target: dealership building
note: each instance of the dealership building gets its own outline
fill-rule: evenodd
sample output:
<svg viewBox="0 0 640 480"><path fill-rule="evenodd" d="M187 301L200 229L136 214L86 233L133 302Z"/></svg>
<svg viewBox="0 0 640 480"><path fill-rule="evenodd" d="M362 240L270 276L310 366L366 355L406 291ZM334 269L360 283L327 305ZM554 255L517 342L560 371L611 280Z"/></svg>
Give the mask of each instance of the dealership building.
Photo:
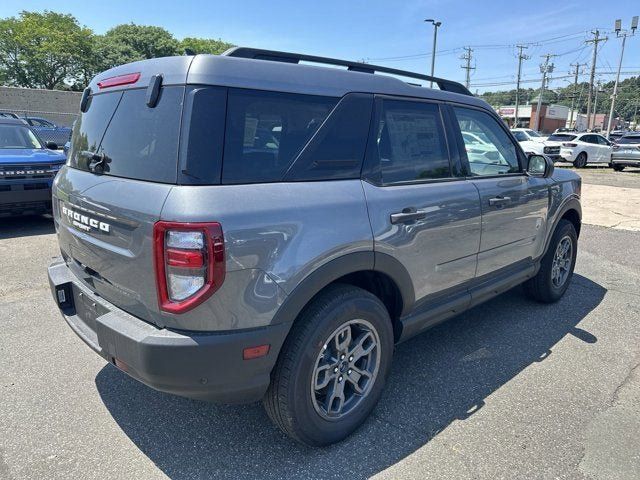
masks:
<svg viewBox="0 0 640 480"><path fill-rule="evenodd" d="M543 133L551 133L558 128L565 127L567 123L569 115L569 107L560 105L548 104L543 103L540 112L540 124L537 130ZM517 127L528 128L535 128L537 103L527 105L522 105L518 107L518 123ZM514 128L515 116L515 105L501 106L496 109L497 112L510 127Z"/></svg>

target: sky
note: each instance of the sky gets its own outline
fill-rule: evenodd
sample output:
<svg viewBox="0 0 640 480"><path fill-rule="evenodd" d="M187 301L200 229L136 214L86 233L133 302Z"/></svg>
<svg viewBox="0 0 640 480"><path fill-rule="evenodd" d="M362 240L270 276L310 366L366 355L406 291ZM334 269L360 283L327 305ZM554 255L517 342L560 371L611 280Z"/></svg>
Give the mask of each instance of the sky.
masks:
<svg viewBox="0 0 640 480"><path fill-rule="evenodd" d="M636 0L618 0L609 4L600 0L564 1L537 0L519 1L406 0L402 1L326 0L311 2L291 0L229 0L225 1L183 0L110 0L105 2L80 0L3 0L0 4L0 17L15 16L22 10L41 11L45 9L74 15L81 24L101 34L116 24L129 23L162 26L179 38L188 36L218 38L237 45L288 51L356 60L429 74L433 41L433 25L423 22L426 17L442 21L437 40L435 75L463 82L465 75L460 57L468 45L472 50L471 90L477 92L514 89L517 67L517 51L514 45L525 44L530 58L522 63L523 87L539 88L544 53L558 55L550 59L554 66L550 88L566 86L573 81L570 64L582 63L580 79L587 82L593 48L585 42L596 28L609 39L600 44L596 66L596 78L606 82L615 78L622 43L613 31L614 22L618 17L628 29L633 15L640 15L640 3ZM640 31L637 36L627 38L621 78L640 74Z"/></svg>

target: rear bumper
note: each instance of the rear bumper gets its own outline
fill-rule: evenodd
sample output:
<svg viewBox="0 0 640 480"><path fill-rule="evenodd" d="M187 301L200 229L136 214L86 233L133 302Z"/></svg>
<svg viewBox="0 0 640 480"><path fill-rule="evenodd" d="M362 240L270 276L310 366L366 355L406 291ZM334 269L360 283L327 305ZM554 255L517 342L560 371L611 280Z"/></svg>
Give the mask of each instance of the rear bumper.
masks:
<svg viewBox="0 0 640 480"><path fill-rule="evenodd" d="M64 318L72 329L89 347L132 377L157 390L195 399L231 403L246 403L260 400L269 386L270 374L291 324L280 324L257 329L207 333L181 332L159 328L129 314L109 303L83 286L63 261L51 265L48 270L49 280L52 293ZM269 353L264 357L248 360L243 359L244 348L270 344ZM64 303L60 301L58 290L65 291Z"/></svg>
<svg viewBox="0 0 640 480"><path fill-rule="evenodd" d="M617 156L613 155L610 162L614 165L631 166L640 167L640 156Z"/></svg>

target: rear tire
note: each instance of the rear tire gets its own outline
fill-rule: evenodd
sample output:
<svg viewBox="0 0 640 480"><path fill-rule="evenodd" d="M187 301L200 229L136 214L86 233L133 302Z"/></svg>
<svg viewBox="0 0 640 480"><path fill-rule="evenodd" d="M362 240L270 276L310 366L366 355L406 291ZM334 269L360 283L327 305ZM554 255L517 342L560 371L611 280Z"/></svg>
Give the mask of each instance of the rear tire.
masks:
<svg viewBox="0 0 640 480"><path fill-rule="evenodd" d="M557 226L547 250L541 261L540 269L536 275L524 284L525 293L531 298L542 303L552 303L557 301L562 297L569 285L573 274L577 253L577 235L574 225L567 220L561 219ZM562 255L563 250L570 255Z"/></svg>
<svg viewBox="0 0 640 480"><path fill-rule="evenodd" d="M584 168L587 164L587 156L586 152L581 152L576 158L573 163L574 167L577 168Z"/></svg>
<svg viewBox="0 0 640 480"><path fill-rule="evenodd" d="M614 171L619 172L623 171L625 167L624 165L613 164L613 167Z"/></svg>
<svg viewBox="0 0 640 480"><path fill-rule="evenodd" d="M263 400L264 407L272 421L285 433L298 442L313 446L321 446L338 442L352 433L364 422L378 402L390 370L394 344L391 320L385 307L377 297L364 290L350 285L336 284L317 295L299 316L286 340L273 372L270 386Z"/></svg>

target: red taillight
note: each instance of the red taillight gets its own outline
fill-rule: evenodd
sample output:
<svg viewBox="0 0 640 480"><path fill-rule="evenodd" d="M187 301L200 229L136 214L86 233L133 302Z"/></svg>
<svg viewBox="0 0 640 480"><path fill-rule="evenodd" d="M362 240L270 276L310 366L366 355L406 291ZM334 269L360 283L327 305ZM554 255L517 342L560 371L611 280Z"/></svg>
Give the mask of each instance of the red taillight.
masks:
<svg viewBox="0 0 640 480"><path fill-rule="evenodd" d="M154 255L157 287L160 309L172 313L183 313L198 306L220 288L224 280L225 270L224 240L221 226L218 222L206 223L184 223L159 221L154 226Z"/></svg>
<svg viewBox="0 0 640 480"><path fill-rule="evenodd" d="M574 148L572 147L577 147L577 144L573 143L562 143L562 146L565 147Z"/></svg>
<svg viewBox="0 0 640 480"><path fill-rule="evenodd" d="M167 248L166 251L166 262L168 266L187 268L201 268L204 264L204 257L202 251L196 251L182 250Z"/></svg>
<svg viewBox="0 0 640 480"><path fill-rule="evenodd" d="M136 83L140 77L140 73L136 72L107 78L98 82L97 84L100 89Z"/></svg>

